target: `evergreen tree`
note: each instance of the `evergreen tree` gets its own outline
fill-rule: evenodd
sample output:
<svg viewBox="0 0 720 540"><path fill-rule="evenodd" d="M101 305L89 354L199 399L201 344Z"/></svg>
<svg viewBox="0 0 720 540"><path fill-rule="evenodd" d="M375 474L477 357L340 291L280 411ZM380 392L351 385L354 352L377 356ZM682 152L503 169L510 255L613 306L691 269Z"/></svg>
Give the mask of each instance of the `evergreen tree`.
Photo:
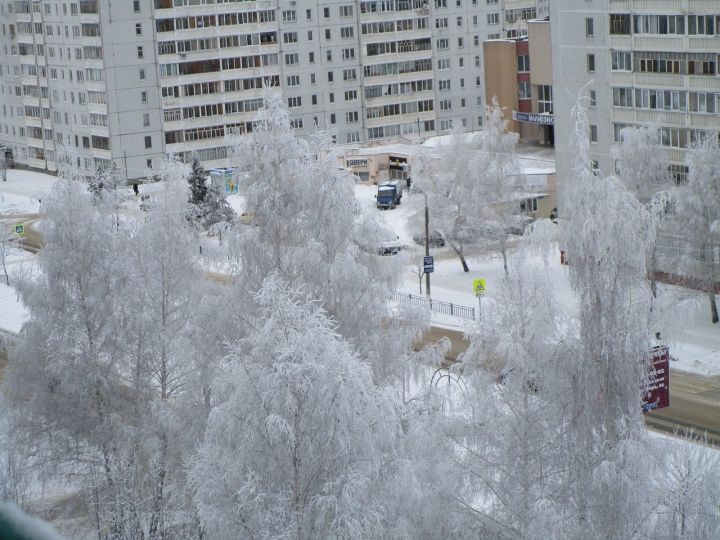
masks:
<svg viewBox="0 0 720 540"><path fill-rule="evenodd" d="M206 193L201 208L202 223L205 229L216 228L215 225L224 224L228 224L234 221L235 213L227 200L224 183L214 181L210 180L206 186Z"/></svg>
<svg viewBox="0 0 720 540"><path fill-rule="evenodd" d="M206 173L198 157L196 155L192 157L191 170L187 180L190 187L190 197L189 202L197 206L201 206L204 202L208 191L206 184Z"/></svg>

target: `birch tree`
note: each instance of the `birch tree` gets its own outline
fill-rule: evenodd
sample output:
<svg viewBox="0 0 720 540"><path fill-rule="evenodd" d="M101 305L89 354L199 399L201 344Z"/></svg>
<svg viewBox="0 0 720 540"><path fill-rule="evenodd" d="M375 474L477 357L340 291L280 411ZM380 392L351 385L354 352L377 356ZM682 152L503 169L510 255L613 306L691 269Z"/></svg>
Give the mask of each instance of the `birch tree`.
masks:
<svg viewBox="0 0 720 540"><path fill-rule="evenodd" d="M264 278L274 271L290 284L301 289L309 300L319 301L337 323L339 333L348 338L374 367L379 378L387 377L400 366L412 343L420 335L416 325L391 318L387 303L398 283L399 271L391 257L379 257L376 250L367 248L354 197L354 180L350 174L338 168L333 144L327 134L320 133L309 139L296 138L291 126L289 114L279 93L269 90L264 97L264 107L258 114L252 133L232 142L233 154L232 162L237 166L242 179L247 213L252 216L253 227L237 227L237 245L242 266L241 275L249 291L258 290Z"/></svg>
<svg viewBox="0 0 720 540"><path fill-rule="evenodd" d="M437 156L419 161L418 185L427 194L432 218L432 227L443 233L447 242L457 255L465 272L470 271L465 257L467 246L476 243L480 237L498 243L507 273L507 233L513 214L515 185L513 151L517 136L507 132L508 123L503 118L501 109L496 100L487 107L483 131L475 137L460 133L454 133L447 142L436 149Z"/></svg>
<svg viewBox="0 0 720 540"><path fill-rule="evenodd" d="M401 429L391 398L373 384L370 368L359 359L348 343L333 331L333 324L321 308L305 302L305 295L288 287L276 274L266 279L256 296L257 309L251 334L237 342L216 385L217 405L212 409L204 439L190 472L195 492L195 501L203 528L211 538L327 538L383 537L390 516L386 515L379 490L384 472L389 471Z"/></svg>
<svg viewBox="0 0 720 540"><path fill-rule="evenodd" d="M588 123L585 108L579 103L573 110L575 129L570 142L576 157L572 181L566 189L567 210L561 226L561 243L568 256L570 283L578 298L578 337L566 359L569 422L565 447L567 453L569 497L577 523L577 530L608 538L626 538L632 536L647 506L637 495L645 492L642 483L649 473L643 422L641 416L641 391L645 382L644 372L650 349L652 296L645 280L645 253L654 239L646 210L614 177L598 179L590 168ZM623 519L616 518L623 511Z"/></svg>
<svg viewBox="0 0 720 540"><path fill-rule="evenodd" d="M621 144L613 149L613 156L617 160L619 178L629 191L648 209L651 225L657 233L663 222L668 196L669 189L666 152L661 143L661 133L658 125L652 124L644 126L631 126L621 130ZM650 280L653 297L657 297L657 288L655 276L657 269L657 247L654 242L648 255L647 273Z"/></svg>
<svg viewBox="0 0 720 540"><path fill-rule="evenodd" d="M682 230L687 242L686 254L681 263L681 268L690 275L699 278L698 282L708 296L712 323L717 323L719 319L716 298L716 289L720 276L720 152L716 137L706 137L688 152L686 159L689 171L687 184L676 190L677 200L675 205L677 226Z"/></svg>

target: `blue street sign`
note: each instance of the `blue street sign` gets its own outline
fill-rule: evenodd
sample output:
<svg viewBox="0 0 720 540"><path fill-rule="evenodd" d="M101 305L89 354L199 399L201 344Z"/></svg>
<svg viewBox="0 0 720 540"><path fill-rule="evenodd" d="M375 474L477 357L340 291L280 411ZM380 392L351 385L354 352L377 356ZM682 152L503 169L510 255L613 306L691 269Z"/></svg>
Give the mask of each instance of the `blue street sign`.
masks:
<svg viewBox="0 0 720 540"><path fill-rule="evenodd" d="M432 256L425 256L424 259L424 272L426 273L430 273L434 272L434 257Z"/></svg>

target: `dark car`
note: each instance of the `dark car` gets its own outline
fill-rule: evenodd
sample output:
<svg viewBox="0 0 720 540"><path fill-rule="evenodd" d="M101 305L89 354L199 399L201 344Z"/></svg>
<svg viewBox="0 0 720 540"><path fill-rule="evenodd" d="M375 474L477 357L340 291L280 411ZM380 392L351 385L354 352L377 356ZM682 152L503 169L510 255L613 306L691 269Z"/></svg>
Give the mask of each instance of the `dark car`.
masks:
<svg viewBox="0 0 720 540"><path fill-rule="evenodd" d="M431 230L429 238L429 246L437 248L446 246L446 241L442 233L436 230ZM425 236L424 232L413 235L413 240L416 244L423 245L425 244Z"/></svg>

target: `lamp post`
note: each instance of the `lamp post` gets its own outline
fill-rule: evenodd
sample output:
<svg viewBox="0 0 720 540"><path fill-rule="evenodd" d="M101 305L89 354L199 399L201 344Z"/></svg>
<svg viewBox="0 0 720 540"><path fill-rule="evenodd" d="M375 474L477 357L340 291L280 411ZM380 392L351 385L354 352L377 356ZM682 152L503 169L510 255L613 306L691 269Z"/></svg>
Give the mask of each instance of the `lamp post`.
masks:
<svg viewBox="0 0 720 540"><path fill-rule="evenodd" d="M425 256L429 256L429 211L427 194L422 190L425 200ZM426 295L430 298L430 273L425 271L426 281Z"/></svg>

